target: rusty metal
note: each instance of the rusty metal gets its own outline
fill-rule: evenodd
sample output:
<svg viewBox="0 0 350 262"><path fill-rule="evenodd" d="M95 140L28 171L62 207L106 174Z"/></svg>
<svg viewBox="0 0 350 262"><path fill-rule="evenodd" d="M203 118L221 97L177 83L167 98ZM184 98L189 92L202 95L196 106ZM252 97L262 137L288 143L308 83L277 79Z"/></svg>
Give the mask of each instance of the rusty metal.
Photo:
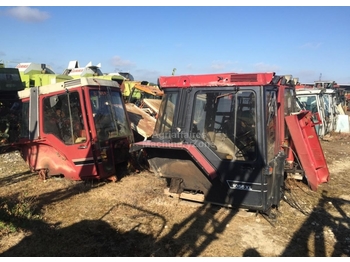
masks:
<svg viewBox="0 0 350 262"><path fill-rule="evenodd" d="M48 169L40 169L38 172L39 179L44 180L42 181L46 181L47 178L48 180Z"/></svg>

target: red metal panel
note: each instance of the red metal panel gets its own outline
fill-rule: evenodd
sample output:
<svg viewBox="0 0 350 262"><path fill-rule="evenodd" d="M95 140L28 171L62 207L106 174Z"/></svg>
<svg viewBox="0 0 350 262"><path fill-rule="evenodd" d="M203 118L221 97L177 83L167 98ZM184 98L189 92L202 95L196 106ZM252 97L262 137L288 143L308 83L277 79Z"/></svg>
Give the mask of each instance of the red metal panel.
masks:
<svg viewBox="0 0 350 262"><path fill-rule="evenodd" d="M303 111L297 114L284 117L289 129L298 155L306 176L308 183L312 190L316 191L319 184L324 183L329 181L329 171L319 139L314 127L314 124L311 119L312 114L308 111Z"/></svg>
<svg viewBox="0 0 350 262"><path fill-rule="evenodd" d="M211 179L214 179L217 175L217 173L213 166L207 160L194 145L185 144L179 143L174 143L156 142L152 142L149 140L145 141L141 141L134 144L143 148L154 148L177 149L186 150L200 166L204 167L203 168Z"/></svg>
<svg viewBox="0 0 350 262"><path fill-rule="evenodd" d="M240 74L234 73L220 73L214 74L192 75L170 76L162 76L158 78L159 84L162 88L186 88L200 86L206 87L217 86L225 86L240 85L245 86L260 85L264 85L269 84L272 80L275 74L272 72L268 73L244 73Z"/></svg>

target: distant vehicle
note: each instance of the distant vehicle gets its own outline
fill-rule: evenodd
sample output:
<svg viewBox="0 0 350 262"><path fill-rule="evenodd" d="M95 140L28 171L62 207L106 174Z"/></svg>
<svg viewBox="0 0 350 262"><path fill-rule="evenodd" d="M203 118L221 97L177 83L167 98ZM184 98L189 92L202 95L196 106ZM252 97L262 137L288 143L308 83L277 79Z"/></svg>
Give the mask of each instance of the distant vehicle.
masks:
<svg viewBox="0 0 350 262"><path fill-rule="evenodd" d="M52 84L61 82L72 79L74 78L65 75L57 74L45 64L34 63L30 62L25 62L27 63L20 63L15 66L18 70L22 81L26 89L27 88Z"/></svg>
<svg viewBox="0 0 350 262"><path fill-rule="evenodd" d="M25 89L25 87L21 80L19 72L17 68L5 68L4 64L0 62L0 146L6 144L16 141L19 134L19 123L20 119L16 113L19 108L19 101L17 92Z"/></svg>
<svg viewBox="0 0 350 262"><path fill-rule="evenodd" d="M345 104L346 106L345 95L346 91L345 88L338 84L334 81L326 80L316 80L313 84L307 83L309 84L300 84L306 88L323 89L327 89L334 90L335 94L335 101L338 106L339 104L343 107Z"/></svg>
<svg viewBox="0 0 350 262"><path fill-rule="evenodd" d="M316 115L314 115L315 128L318 136L323 137L336 129L338 116L340 112L337 108L337 95L336 90L332 89L319 88L311 87L306 87L302 85L298 85L296 88L296 95L298 99L303 105L305 109L310 111L313 113L318 113L317 117L320 119L316 119Z"/></svg>

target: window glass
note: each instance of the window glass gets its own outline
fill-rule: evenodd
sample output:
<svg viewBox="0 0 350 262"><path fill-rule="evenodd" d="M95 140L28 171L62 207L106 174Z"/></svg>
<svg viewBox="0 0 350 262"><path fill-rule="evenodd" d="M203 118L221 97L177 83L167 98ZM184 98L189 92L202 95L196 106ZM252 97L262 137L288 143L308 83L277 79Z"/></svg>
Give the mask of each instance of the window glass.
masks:
<svg viewBox="0 0 350 262"><path fill-rule="evenodd" d="M284 97L284 111L285 115L289 115L295 112L301 111L300 110L298 107L298 106L294 93L295 92L291 89L286 88L285 90Z"/></svg>
<svg viewBox="0 0 350 262"><path fill-rule="evenodd" d="M124 108L122 100L121 93L117 91L111 91L107 90L103 91L98 91L94 90L90 92L91 105L93 110L93 115L96 128L97 135L100 142L104 141L110 138L115 138L120 137L127 136L131 135L131 131Z"/></svg>
<svg viewBox="0 0 350 262"><path fill-rule="evenodd" d="M195 96L193 117L190 134L191 139L204 141L220 158L230 160L254 160L257 154L256 149L256 97L254 92L250 91L228 92L200 92Z"/></svg>
<svg viewBox="0 0 350 262"><path fill-rule="evenodd" d="M276 96L276 92L274 91L267 91L266 94L266 106L267 104L266 113L266 123L267 123L266 127L267 141L266 140L267 146L267 162L270 163L273 159L275 155L274 152L275 148L276 134L276 119L277 109ZM287 100L289 101L289 99L287 96Z"/></svg>
<svg viewBox="0 0 350 262"><path fill-rule="evenodd" d="M22 105L21 112L20 129L20 137L25 138L29 138L29 102L23 102Z"/></svg>
<svg viewBox="0 0 350 262"><path fill-rule="evenodd" d="M44 112L43 127L44 133L48 134L52 134L62 141L66 144L82 143L86 141L86 131L84 126L78 92L71 92L71 93L59 95L55 95L43 98L43 106Z"/></svg>
<svg viewBox="0 0 350 262"><path fill-rule="evenodd" d="M176 104L177 104L178 94L177 92L168 92L163 96L159 111L159 113L154 132L153 136L156 137L163 136L164 138L168 137L171 138L171 134L173 125L174 115Z"/></svg>
<svg viewBox="0 0 350 262"><path fill-rule="evenodd" d="M319 112L318 111L317 104L317 100L316 95L309 95L305 96L299 95L301 96L298 96L299 101L302 103L305 108L313 113Z"/></svg>

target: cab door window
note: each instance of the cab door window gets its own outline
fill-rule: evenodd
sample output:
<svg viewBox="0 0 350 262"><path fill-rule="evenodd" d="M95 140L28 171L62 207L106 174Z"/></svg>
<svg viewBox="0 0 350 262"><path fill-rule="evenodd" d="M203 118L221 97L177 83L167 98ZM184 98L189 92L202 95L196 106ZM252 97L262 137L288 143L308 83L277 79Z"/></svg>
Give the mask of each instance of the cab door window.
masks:
<svg viewBox="0 0 350 262"><path fill-rule="evenodd" d="M43 127L44 133L48 134L52 134L66 144L71 144L82 143L86 141L86 133L83 120L82 115L81 107L78 92L72 92L67 94L57 95L50 96L43 99L43 113L44 111Z"/></svg>
<svg viewBox="0 0 350 262"><path fill-rule="evenodd" d="M195 96L193 117L190 136L194 140L201 140L215 152L220 158L230 160L254 160L257 154L256 147L256 97L254 92L250 91L241 91L228 93L224 92L200 92Z"/></svg>

